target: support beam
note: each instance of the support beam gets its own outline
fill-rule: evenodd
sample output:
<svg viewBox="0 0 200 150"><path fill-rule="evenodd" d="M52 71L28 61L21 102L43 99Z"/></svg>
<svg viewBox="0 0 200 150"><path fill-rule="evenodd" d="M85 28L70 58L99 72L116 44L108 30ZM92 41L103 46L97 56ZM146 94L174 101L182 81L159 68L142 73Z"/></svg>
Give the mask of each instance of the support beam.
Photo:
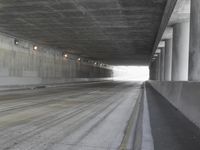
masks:
<svg viewBox="0 0 200 150"><path fill-rule="evenodd" d="M156 41L155 41L152 53L152 58L157 48L160 41L165 30L167 26L169 21L174 9L177 2L177 0L168 0L166 4L166 5L163 15L159 30L158 31L157 38L156 36Z"/></svg>
<svg viewBox="0 0 200 150"><path fill-rule="evenodd" d="M188 72L189 46L189 22L181 22L183 23L178 23L174 25L173 30L173 44L172 61L172 80L175 81L187 81L188 79Z"/></svg>
<svg viewBox="0 0 200 150"><path fill-rule="evenodd" d="M164 77L165 81L171 81L172 66L172 46L173 40L171 39L167 39L165 42L165 72Z"/></svg>
<svg viewBox="0 0 200 150"><path fill-rule="evenodd" d="M192 0L191 3L191 22L190 27L191 25L190 31L191 29L190 36L190 43L189 60L189 74L188 72L189 80L192 81L200 81L200 21L199 23L200 17L200 1L198 0Z"/></svg>

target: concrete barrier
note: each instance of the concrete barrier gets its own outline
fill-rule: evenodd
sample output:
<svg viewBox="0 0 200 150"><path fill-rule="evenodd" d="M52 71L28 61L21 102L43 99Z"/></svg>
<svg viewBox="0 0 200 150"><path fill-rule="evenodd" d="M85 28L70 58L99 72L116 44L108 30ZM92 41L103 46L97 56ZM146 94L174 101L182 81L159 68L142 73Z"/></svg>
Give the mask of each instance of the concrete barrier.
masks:
<svg viewBox="0 0 200 150"><path fill-rule="evenodd" d="M156 90L164 97L176 108L185 115L188 119L194 123L199 127L200 127L200 83L196 82L165 82L153 81L149 81L149 82L154 89Z"/></svg>
<svg viewBox="0 0 200 150"><path fill-rule="evenodd" d="M76 79L72 79L64 81L60 83L60 82L49 83L45 84L31 84L19 85L21 84L17 85L6 85L0 86L0 92L2 91L19 90L26 90L42 88L56 87L67 86L75 85L90 84L96 83L111 82L112 80L112 78L74 78Z"/></svg>

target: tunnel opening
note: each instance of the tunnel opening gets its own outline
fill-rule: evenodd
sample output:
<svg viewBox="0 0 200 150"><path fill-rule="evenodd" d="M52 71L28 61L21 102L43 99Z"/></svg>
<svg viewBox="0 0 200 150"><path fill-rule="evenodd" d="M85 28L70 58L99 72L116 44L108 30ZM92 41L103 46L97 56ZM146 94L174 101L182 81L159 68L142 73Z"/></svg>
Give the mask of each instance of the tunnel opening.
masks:
<svg viewBox="0 0 200 150"><path fill-rule="evenodd" d="M113 69L113 79L116 81L145 81L149 79L149 70L148 66L114 66Z"/></svg>

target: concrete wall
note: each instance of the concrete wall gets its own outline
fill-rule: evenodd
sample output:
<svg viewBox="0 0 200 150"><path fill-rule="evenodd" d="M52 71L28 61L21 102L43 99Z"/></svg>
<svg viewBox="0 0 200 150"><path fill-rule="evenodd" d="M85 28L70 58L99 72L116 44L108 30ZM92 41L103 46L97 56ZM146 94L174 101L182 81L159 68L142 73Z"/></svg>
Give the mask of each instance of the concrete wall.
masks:
<svg viewBox="0 0 200 150"><path fill-rule="evenodd" d="M155 89L163 96L173 105L185 115L185 116L199 127L200 127L200 87L200 83L196 82L166 82L150 81L150 83L153 87Z"/></svg>
<svg viewBox="0 0 200 150"><path fill-rule="evenodd" d="M72 55L67 55L70 57L66 59L63 56L63 52L60 50L38 45L38 50L33 50L33 43L27 41L19 40L19 44L17 46L14 41L15 39L11 37L4 35L0 35L0 86L11 85L18 85L39 84L54 83L70 81L81 79L92 78L104 78L112 76L112 69L105 67L96 66L92 63L87 62L83 62L82 58L80 62L77 60L78 56Z"/></svg>

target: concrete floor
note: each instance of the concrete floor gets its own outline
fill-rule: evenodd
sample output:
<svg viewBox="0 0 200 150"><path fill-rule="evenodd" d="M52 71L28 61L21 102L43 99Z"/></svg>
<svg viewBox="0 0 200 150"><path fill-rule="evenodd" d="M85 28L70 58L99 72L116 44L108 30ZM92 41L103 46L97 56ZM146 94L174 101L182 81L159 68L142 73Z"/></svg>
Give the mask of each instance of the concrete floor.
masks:
<svg viewBox="0 0 200 150"><path fill-rule="evenodd" d="M103 83L95 83L84 85L85 84L62 87L56 87L44 89L26 90L0 92L0 150L114 150L119 148L124 136L124 133L127 126L127 123L131 115L140 90L140 83L101 82Z"/></svg>

